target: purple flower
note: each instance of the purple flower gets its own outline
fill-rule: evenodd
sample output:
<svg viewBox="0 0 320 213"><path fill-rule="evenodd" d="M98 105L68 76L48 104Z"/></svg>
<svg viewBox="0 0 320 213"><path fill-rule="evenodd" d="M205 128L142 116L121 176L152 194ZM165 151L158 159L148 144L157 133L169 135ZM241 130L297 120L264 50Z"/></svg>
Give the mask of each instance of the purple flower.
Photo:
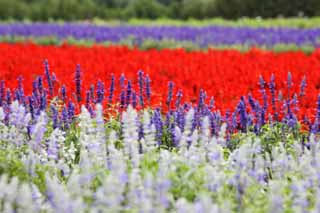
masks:
<svg viewBox="0 0 320 213"><path fill-rule="evenodd" d="M168 94L166 102L167 107L170 108L170 103L171 105L173 90L174 84L171 80L168 84Z"/></svg>
<svg viewBox="0 0 320 213"><path fill-rule="evenodd" d="M3 106L5 101L5 84L4 80L1 80L0 83L0 106Z"/></svg>
<svg viewBox="0 0 320 213"><path fill-rule="evenodd" d="M109 92L108 102L111 106L113 97L114 91L114 84L115 78L114 80L114 75L112 74L111 78L111 82Z"/></svg>
<svg viewBox="0 0 320 213"><path fill-rule="evenodd" d="M138 76L139 92L139 98L140 104L142 108L144 107L143 92L143 72L141 70L138 72Z"/></svg>
<svg viewBox="0 0 320 213"><path fill-rule="evenodd" d="M46 60L44 61L45 71L45 76L46 76L49 89L50 96L53 96L53 84L50 74L48 61Z"/></svg>
<svg viewBox="0 0 320 213"><path fill-rule="evenodd" d="M150 85L151 81L148 75L147 75L145 79L145 85L146 83L145 90L146 96L149 103L150 103L151 99L151 87Z"/></svg>
<svg viewBox="0 0 320 213"><path fill-rule="evenodd" d="M61 93L62 101L65 102L66 100L66 88L64 84L61 88Z"/></svg>
<svg viewBox="0 0 320 213"><path fill-rule="evenodd" d="M104 83L103 83L99 80L98 79L97 88L97 101L95 102L100 103L102 103L104 99Z"/></svg>
<svg viewBox="0 0 320 213"><path fill-rule="evenodd" d="M179 90L176 95L177 99L176 97L176 101L175 104L176 108L180 108L179 107L181 103L181 101L183 94L181 90Z"/></svg>
<svg viewBox="0 0 320 213"><path fill-rule="evenodd" d="M82 101L81 92L81 74L80 65L77 65L75 75L76 92L76 97L78 102L81 102Z"/></svg>
<svg viewBox="0 0 320 213"><path fill-rule="evenodd" d="M126 105L132 104L131 103L131 99L132 89L131 82L129 79L127 85L126 101Z"/></svg>

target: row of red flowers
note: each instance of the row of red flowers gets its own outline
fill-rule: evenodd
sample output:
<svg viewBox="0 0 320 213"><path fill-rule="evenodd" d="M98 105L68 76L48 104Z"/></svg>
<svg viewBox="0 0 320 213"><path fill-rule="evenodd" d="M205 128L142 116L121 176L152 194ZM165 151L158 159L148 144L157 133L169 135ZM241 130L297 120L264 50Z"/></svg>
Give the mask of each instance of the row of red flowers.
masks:
<svg viewBox="0 0 320 213"><path fill-rule="evenodd" d="M145 51L123 47L108 47L96 46L88 48L64 45L60 47L54 46L40 46L32 44L2 44L0 46L0 80L5 80L7 87L12 88L16 87L18 83L17 78L22 75L24 79L25 94L29 94L32 90L32 82L36 76L45 74L43 63L46 58L50 65L50 72L55 74L57 81L59 85L55 85L55 93L58 94L58 88L65 84L69 95L76 91L74 77L77 63L81 66L82 95L84 98L86 89L89 89L90 85L100 80L105 83L106 88L110 85L111 75L114 74L116 87L117 88L121 74L132 81L133 88L138 92L137 71L142 70L145 75L150 75L152 90L151 104L156 106L165 103L168 91L168 81L174 81L174 96L180 88L183 92L183 101L197 102L200 89L205 90L208 97L214 96L215 106L223 111L229 109L233 110L242 95L252 94L256 98L262 98L259 89L259 77L262 76L265 81L269 83L272 73L275 77L276 89L286 96L288 92L286 82L289 71L292 75L292 83L291 94L298 93L300 89L300 83L305 75L307 80L306 95L300 102L300 115L305 114L312 116L315 112L316 102L320 86L320 51L318 50L309 55L302 52L275 53L254 49L246 53L241 53L234 50L210 50L206 52L187 52L181 49L175 50L151 50ZM267 83L266 85L268 98L271 98ZM118 95L120 91L116 89Z"/></svg>

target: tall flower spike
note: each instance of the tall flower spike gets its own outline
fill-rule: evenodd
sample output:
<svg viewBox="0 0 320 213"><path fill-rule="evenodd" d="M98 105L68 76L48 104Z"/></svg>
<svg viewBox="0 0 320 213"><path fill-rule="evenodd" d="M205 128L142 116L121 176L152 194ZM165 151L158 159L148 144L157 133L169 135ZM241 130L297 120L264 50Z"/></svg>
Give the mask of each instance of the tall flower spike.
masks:
<svg viewBox="0 0 320 213"><path fill-rule="evenodd" d="M127 106L131 104L131 99L132 89L131 82L132 81L128 80L127 87L126 100L126 104Z"/></svg>
<svg viewBox="0 0 320 213"><path fill-rule="evenodd" d="M61 97L63 102L67 101L66 100L66 88L64 84L61 88Z"/></svg>
<svg viewBox="0 0 320 213"><path fill-rule="evenodd" d="M136 93L134 90L132 93L132 104L133 108L136 108L137 104L137 100Z"/></svg>
<svg viewBox="0 0 320 213"><path fill-rule="evenodd" d="M271 77L269 85L269 87L271 95L271 102L273 113L274 118L277 122L278 118L276 110L276 101L275 86L276 88L275 82L275 78L273 73L271 76Z"/></svg>
<svg viewBox="0 0 320 213"><path fill-rule="evenodd" d="M80 65L77 65L76 70L75 76L76 92L76 97L78 102L81 102L82 101L81 92L81 72Z"/></svg>
<svg viewBox="0 0 320 213"><path fill-rule="evenodd" d="M300 91L299 96L301 97L305 96L305 89L307 85L306 78L306 76L304 76L301 82L300 87Z"/></svg>
<svg viewBox="0 0 320 213"><path fill-rule="evenodd" d="M111 78L111 82L109 92L108 102L110 106L112 103L112 101L114 93L114 84L115 78L114 80L114 75L112 74Z"/></svg>
<svg viewBox="0 0 320 213"><path fill-rule="evenodd" d="M49 69L49 65L47 60L44 61L45 71L45 76L46 76L49 89L49 93L52 98L53 95L53 84L50 73Z"/></svg>
<svg viewBox="0 0 320 213"><path fill-rule="evenodd" d="M1 80L0 83L0 107L3 106L3 105L5 101L5 85L4 80Z"/></svg>
<svg viewBox="0 0 320 213"><path fill-rule="evenodd" d="M143 81L143 73L141 70L138 72L138 76L139 92L139 101L142 108L144 107L144 103L143 92L143 84L144 86Z"/></svg>
<svg viewBox="0 0 320 213"><path fill-rule="evenodd" d="M150 86L151 81L148 75L147 75L145 79L145 85L146 83L145 89L146 87L145 91L147 99L150 105L151 99L151 84Z"/></svg>
<svg viewBox="0 0 320 213"><path fill-rule="evenodd" d="M97 101L95 102L102 104L104 99L104 83L103 83L99 80L97 84Z"/></svg>
<svg viewBox="0 0 320 213"><path fill-rule="evenodd" d="M181 90L179 90L176 95L177 98L175 104L175 106L178 110L179 105L180 107L182 97L183 95Z"/></svg>
<svg viewBox="0 0 320 213"><path fill-rule="evenodd" d="M168 84L168 94L166 102L166 104L169 110L171 104L173 91L174 84L171 80Z"/></svg>
<svg viewBox="0 0 320 213"><path fill-rule="evenodd" d="M288 72L287 82L288 96L289 101L291 98L291 96L290 91L293 85L292 81L292 77L291 72Z"/></svg>

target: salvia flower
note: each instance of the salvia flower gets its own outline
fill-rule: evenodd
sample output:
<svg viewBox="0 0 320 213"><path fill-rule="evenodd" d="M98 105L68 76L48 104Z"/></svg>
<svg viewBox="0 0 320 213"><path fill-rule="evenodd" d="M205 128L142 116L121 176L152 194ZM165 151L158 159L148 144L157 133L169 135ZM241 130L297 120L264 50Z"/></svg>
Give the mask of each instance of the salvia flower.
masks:
<svg viewBox="0 0 320 213"><path fill-rule="evenodd" d="M81 76L81 72L80 65L77 65L75 74L75 78L76 92L76 97L78 102L81 102L82 101L81 92L81 83L82 85Z"/></svg>
<svg viewBox="0 0 320 213"><path fill-rule="evenodd" d="M171 103L173 95L173 91L174 83L170 81L168 84L168 93L166 103L167 107L170 108Z"/></svg>

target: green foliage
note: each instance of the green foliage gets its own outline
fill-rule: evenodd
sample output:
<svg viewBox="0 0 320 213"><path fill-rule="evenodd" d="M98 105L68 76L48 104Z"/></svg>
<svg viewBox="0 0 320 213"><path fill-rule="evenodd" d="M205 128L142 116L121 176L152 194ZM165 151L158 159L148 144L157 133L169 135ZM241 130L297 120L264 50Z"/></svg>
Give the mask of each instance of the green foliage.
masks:
<svg viewBox="0 0 320 213"><path fill-rule="evenodd" d="M47 21L51 19L58 20L83 20L92 19L96 17L103 19L114 19L127 20L133 18L141 18L154 19L164 17L174 19L186 19L190 18L199 19L203 19L215 17L220 17L232 19L237 19L243 17L274 17L283 16L287 17L298 16L315 16L320 15L320 2L317 0L307 0L303 1L297 0L268 0L266 1L252 0L182 0L86 0L11 0L0 0L0 19L16 19L21 20L25 19L36 20L43 20Z"/></svg>

